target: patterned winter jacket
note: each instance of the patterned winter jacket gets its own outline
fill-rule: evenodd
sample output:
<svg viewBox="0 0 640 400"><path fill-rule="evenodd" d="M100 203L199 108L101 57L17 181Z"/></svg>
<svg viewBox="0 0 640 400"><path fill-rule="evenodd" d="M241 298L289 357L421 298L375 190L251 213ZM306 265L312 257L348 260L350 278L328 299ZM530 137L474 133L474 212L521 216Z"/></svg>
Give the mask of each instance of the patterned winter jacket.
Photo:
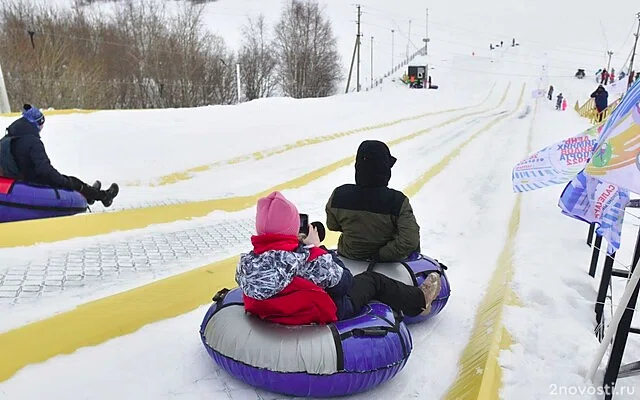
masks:
<svg viewBox="0 0 640 400"><path fill-rule="evenodd" d="M323 304L323 295L334 302L330 307L335 310L334 318L343 319L352 314L352 303L346 294L353 285L353 276L336 255L318 247L308 247L301 244L296 236L266 234L252 237L253 251L241 255L236 272L236 280L245 296L245 308L259 311L268 307L297 312L297 308L306 306L289 304L294 300L293 293L298 292L295 301L319 304ZM312 292L316 286L322 290L320 294ZM303 290L307 293L300 297ZM260 302L265 302L262 309ZM325 304L322 308L329 308Z"/></svg>

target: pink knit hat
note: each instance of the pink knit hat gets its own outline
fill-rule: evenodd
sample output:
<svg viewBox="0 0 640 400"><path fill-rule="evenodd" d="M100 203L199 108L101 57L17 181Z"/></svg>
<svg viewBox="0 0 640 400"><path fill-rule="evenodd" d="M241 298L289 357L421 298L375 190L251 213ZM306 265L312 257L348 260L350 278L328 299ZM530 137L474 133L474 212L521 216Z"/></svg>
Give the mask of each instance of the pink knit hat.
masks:
<svg viewBox="0 0 640 400"><path fill-rule="evenodd" d="M297 236L299 229L300 220L297 208L280 193L276 191L263 198L260 198L257 203L256 224L256 231L258 235L267 234L279 234Z"/></svg>

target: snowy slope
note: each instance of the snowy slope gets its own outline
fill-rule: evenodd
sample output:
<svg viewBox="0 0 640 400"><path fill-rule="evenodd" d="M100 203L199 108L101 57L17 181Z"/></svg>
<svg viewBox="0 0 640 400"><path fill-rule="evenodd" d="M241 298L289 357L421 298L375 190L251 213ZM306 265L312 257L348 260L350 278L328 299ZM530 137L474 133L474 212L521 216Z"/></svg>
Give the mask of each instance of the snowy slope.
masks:
<svg viewBox="0 0 640 400"><path fill-rule="evenodd" d="M493 269L499 248L490 244L504 240L507 216L503 211L513 200L509 180L501 177L500 171L508 170L524 151L526 135L515 135L528 124L527 119L519 119L529 100L523 93L523 82L513 82L504 104L478 116L466 118L459 123L439 129L432 136L417 138L391 150L400 159L394 170L393 187L404 188L417 178L416 174L429 169L462 144L468 142L457 157L413 198L414 209L423 227L423 248L426 253L435 254L452 265L451 278L458 285L446 313L429 324L414 327L416 349L404 374L379 390L353 397L383 399L396 392L403 395L440 396L454 379L457 371L457 354L467 341L474 313L473 305L482 296L485 284ZM60 381L58 373L79 374L83 360L96 360L101 366L82 373L82 380L74 383L72 390L78 393L92 393L92 398L134 397L144 392L154 398L172 397L179 393L189 398L226 395L231 399L258 398L255 390L238 383L219 371L201 353L194 329L205 308L200 308L192 313L150 326L132 335L116 339L102 346L77 352L37 366L29 367L0 387L9 398L18 393L29 398L46 393L51 396L66 396L70 387ZM301 209L308 210L312 217L321 218L327 196L334 185L353 180L353 166L348 166L299 190L284 191ZM438 374L420 367L426 357L435 357L441 360ZM163 360L154 360L147 349L181 342L170 352L155 353ZM149 363L154 365L154 369L130 381L131 372ZM33 303L26 303L19 309L22 319L34 313ZM460 211L451 214L451 198L464 204ZM483 150L489 148L504 156L486 159ZM478 174L469 174L469 165L486 165ZM36 375L42 384L30 387L23 384ZM500 90L489 103L495 106L504 91ZM492 227L484 226L483 217L493 221ZM504 121L489 129L485 129L501 117ZM482 250L485 254L484 260L478 260L477 254ZM271 394L260 393L263 398L275 398ZM480 236L488 237L489 241L477 241ZM115 379L123 384L115 386L111 384ZM415 387L416 376L421 384Z"/></svg>

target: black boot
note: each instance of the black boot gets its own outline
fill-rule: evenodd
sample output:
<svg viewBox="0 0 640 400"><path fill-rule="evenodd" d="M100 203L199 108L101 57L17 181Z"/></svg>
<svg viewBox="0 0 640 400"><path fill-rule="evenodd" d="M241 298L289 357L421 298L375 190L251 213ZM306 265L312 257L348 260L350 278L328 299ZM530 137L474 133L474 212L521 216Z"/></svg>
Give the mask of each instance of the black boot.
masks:
<svg viewBox="0 0 640 400"><path fill-rule="evenodd" d="M96 189L99 190L101 189L101 182L98 180L96 180L91 186ZM87 202L89 205L93 205L95 202L96 201L92 198L90 199L88 199Z"/></svg>
<svg viewBox="0 0 640 400"><path fill-rule="evenodd" d="M105 208L106 207L110 207L112 203L114 198L118 195L119 191L119 187L116 183L112 183L110 187L105 191L103 191L103 197L101 200Z"/></svg>

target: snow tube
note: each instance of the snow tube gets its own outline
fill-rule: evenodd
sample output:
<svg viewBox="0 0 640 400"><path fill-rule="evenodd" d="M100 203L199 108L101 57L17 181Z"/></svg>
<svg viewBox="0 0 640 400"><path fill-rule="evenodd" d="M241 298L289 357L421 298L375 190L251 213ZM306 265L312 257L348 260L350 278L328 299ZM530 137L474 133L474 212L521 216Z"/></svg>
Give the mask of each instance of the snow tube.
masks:
<svg viewBox="0 0 640 400"><path fill-rule="evenodd" d="M340 256L346 267L351 271L354 276L367 270L378 272L408 285L413 285L417 286L423 283L427 275L432 272L438 272L441 276L441 291L432 304L432 309L430 313L426 315L421 315L414 317L405 316L404 321L409 324L425 321L440 313L447 303L451 292L450 285L445 272L446 267L441 264L436 260L422 254L414 253L409 258L402 262L382 263L377 263L371 266L369 262L357 261Z"/></svg>
<svg viewBox="0 0 640 400"><path fill-rule="evenodd" d="M206 314L200 328L201 339L208 353L221 368L238 379L252 386L284 395L311 397L335 397L366 391L394 377L404 366L412 350L412 338L401 316L391 310L387 305L376 302L369 303L357 317L327 325L288 326L264 321L245 312L241 290L237 287L229 291L223 289L213 298L214 302Z"/></svg>
<svg viewBox="0 0 640 400"><path fill-rule="evenodd" d="M0 222L10 222L72 215L86 211L87 207L86 199L79 192L61 189L54 189L50 187L0 177Z"/></svg>

